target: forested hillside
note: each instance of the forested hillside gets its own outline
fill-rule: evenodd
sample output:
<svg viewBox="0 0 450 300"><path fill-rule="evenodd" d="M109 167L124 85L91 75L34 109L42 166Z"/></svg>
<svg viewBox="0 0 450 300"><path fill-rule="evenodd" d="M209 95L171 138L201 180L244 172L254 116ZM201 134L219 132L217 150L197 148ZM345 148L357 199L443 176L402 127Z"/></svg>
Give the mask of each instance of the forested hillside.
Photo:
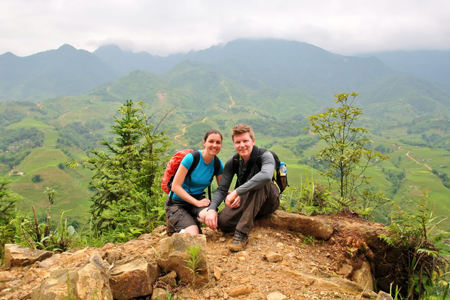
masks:
<svg viewBox="0 0 450 300"><path fill-rule="evenodd" d="M199 148L204 132L212 128L220 129L226 137L220 157L225 161L233 152L229 132L236 123L247 123L254 127L257 138L257 145L275 150L288 166L291 189L286 193L286 197L297 197L298 189L310 181L325 184L325 180L318 175L326 167L314 157L324 144L307 130L309 116L323 112L333 105L334 93L355 92L359 94L354 104L364 110L358 124L370 130L371 143L366 145L391 157L367 173L373 178L367 189L383 193L397 202L412 208L425 189L432 191L429 197L434 202L436 213L443 215L450 214L448 203L450 153L449 112L450 96L430 81L409 75L396 73L376 58L344 57L305 43L272 40L258 41L238 40L225 45L177 56L157 57L144 53L127 53L114 46L103 47L92 53L66 45L57 50L53 50L22 58L7 53L0 56L0 85L2 92L0 110L0 175L14 180L11 187L24 198L20 205L27 211L34 203L42 213L48 205L44 191L49 187L57 191L59 200L52 206L57 211L68 210L67 215L84 218L90 204L88 183L92 175L88 170L67 168L66 161L81 160L89 149L100 149L99 141L110 138L110 131L119 107L128 99L145 102L152 122L158 124L166 113L170 112L161 124L172 144L171 150L188 147ZM376 215L378 221L388 222L389 212Z"/></svg>

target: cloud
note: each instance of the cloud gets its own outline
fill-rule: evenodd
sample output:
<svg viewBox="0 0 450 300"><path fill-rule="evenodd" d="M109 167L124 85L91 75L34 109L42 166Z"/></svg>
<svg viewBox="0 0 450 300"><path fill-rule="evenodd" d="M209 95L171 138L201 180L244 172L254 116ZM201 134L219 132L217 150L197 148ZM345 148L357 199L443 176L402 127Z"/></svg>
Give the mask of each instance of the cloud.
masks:
<svg viewBox="0 0 450 300"><path fill-rule="evenodd" d="M126 50L149 52L156 55L165 55L193 50L199 50L240 38L275 38L301 41L313 44L332 52L343 54L391 50L430 49L450 49L450 1L444 0L425 1L419 0L382 0L369 2L357 0L326 1L306 0L302 1L234 0L225 1L209 0L176 1L114 0L80 1L66 0L0 0L0 54L9 51L19 55L25 55L56 48L66 43L78 48L93 51L102 45L114 43Z"/></svg>

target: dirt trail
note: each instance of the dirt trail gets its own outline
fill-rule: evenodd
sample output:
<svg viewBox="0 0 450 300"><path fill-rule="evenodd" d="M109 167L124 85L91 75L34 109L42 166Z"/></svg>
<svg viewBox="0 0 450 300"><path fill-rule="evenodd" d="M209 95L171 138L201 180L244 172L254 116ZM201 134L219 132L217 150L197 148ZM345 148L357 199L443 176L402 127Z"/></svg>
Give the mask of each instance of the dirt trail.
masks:
<svg viewBox="0 0 450 300"><path fill-rule="evenodd" d="M181 125L182 129L182 134L179 134L174 137L175 140L181 143L181 136L185 134L186 130L186 125L184 124Z"/></svg>
<svg viewBox="0 0 450 300"><path fill-rule="evenodd" d="M229 92L228 88L224 85L224 81L222 81L221 84L224 88L226 92L229 96L229 100L231 101L231 105L230 103L229 108L231 108L235 105L235 101L233 100L232 96Z"/></svg>
<svg viewBox="0 0 450 300"><path fill-rule="evenodd" d="M429 165L420 163L420 162L411 156L410 155L410 151L408 151L406 155L409 158L417 163L417 164L422 165L429 169L429 170L433 170L432 169Z"/></svg>

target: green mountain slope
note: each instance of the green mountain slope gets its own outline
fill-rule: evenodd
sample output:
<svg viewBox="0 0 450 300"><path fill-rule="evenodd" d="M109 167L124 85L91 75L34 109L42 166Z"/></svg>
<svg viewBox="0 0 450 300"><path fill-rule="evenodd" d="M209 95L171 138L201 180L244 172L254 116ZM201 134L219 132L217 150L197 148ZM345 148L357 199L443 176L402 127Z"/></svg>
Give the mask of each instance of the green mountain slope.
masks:
<svg viewBox="0 0 450 300"><path fill-rule="evenodd" d="M10 53L0 55L0 89L2 92L0 95L0 102L9 101L41 101L44 99L57 96L78 95L103 83L117 78L113 71L95 55L84 50L78 50L68 45L64 45L58 49L44 52L25 57L18 57Z"/></svg>
<svg viewBox="0 0 450 300"><path fill-rule="evenodd" d="M71 159L81 159L85 154L85 150L96 146L100 138L110 138L109 130L118 109L127 98L146 103L153 122L158 122L167 111L172 110L162 125L172 143L172 150L189 147L200 148L202 135L209 129L217 128L224 133L224 146L220 156L224 161L234 152L230 137L230 130L236 123L243 122L253 125L256 134L258 146L274 149L288 165L291 186L299 187L309 178L324 183L316 170L306 164L309 158L319 151L322 145L304 130L307 125L306 118L313 113L320 113L332 104L333 94L323 99L312 96L301 89L289 88L278 88L267 85L262 88L252 88L220 72L209 64L201 62L183 61L165 73L159 75L142 71L134 71L111 83L102 85L81 96L68 96L49 99L36 104L19 102L0 103L0 121L7 130L35 127L44 134L44 144L35 148L10 170L8 165L0 162L0 175L13 179L13 189L26 198L21 205L26 210L34 203L41 213L48 206L44 192L46 187L54 188L58 193L58 200L54 206L55 211L73 209L68 215L79 216L87 211L89 190L87 185L90 175L86 170L70 170L64 167L64 162ZM432 189L431 200L435 201L441 215L449 214L447 194L449 190L440 176L450 164L449 158L442 146L433 139L438 135L444 137L448 136L446 96L428 82L404 76L397 76L375 83L357 98L356 106L364 106L364 117L361 124L377 133L369 137L374 141L373 147L382 146L390 151L391 159L369 173L374 179L369 187L384 192L394 199L411 207L424 188ZM388 170L396 173L405 172L404 178L395 184ZM436 121L436 125L423 129L423 127L439 115L444 125ZM423 161L415 162L410 156L417 159L432 159L433 164L428 169ZM41 175L43 182L32 182L34 175ZM24 172L23 176L15 176L20 172ZM416 115L425 119L415 119Z"/></svg>

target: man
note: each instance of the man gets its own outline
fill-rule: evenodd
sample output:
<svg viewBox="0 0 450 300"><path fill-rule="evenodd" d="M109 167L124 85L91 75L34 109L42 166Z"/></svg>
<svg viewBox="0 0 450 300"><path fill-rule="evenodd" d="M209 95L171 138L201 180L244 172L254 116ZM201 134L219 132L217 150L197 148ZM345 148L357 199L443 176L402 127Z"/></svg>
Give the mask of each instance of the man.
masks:
<svg viewBox="0 0 450 300"><path fill-rule="evenodd" d="M271 181L274 173L275 165L275 161L273 156L270 151L264 151L259 150L255 143L254 133L250 125L239 124L234 127L232 131L232 138L237 154L230 158L225 165L223 176L219 186L214 195L205 217L205 224L209 227L214 230L218 228L224 232L230 232L234 231L234 237L232 242L228 248L232 251L240 251L244 249L251 231L253 227L255 219L273 213L279 206L279 191L277 186ZM228 192L235 173L237 176L236 186L234 191ZM217 208L225 200L225 207L218 215Z"/></svg>

